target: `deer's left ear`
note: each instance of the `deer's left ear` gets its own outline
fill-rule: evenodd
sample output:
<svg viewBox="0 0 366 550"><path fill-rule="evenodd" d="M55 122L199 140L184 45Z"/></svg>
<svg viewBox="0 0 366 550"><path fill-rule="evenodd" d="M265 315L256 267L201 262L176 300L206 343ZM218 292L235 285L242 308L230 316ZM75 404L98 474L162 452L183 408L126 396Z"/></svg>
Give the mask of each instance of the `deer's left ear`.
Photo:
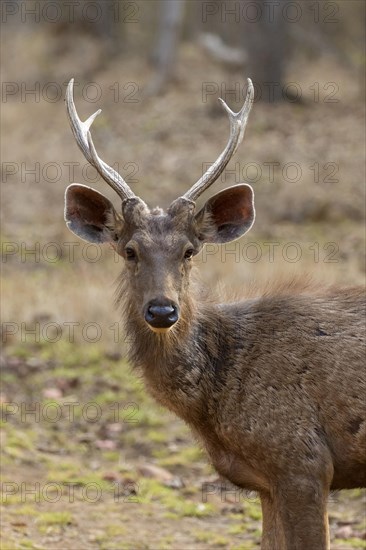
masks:
<svg viewBox="0 0 366 550"><path fill-rule="evenodd" d="M123 227L123 219L118 215L110 201L100 193L89 187L79 184L72 184L66 189L65 198L65 220L68 227L72 232L82 239L94 243L103 243L107 242L112 243L117 241Z"/></svg>
<svg viewBox="0 0 366 550"><path fill-rule="evenodd" d="M252 187L246 184L240 184L221 191L209 199L204 206L196 216L196 225L199 237L203 242L222 243L229 242L239 238L247 232L252 226L255 220L254 197L254 193Z"/></svg>

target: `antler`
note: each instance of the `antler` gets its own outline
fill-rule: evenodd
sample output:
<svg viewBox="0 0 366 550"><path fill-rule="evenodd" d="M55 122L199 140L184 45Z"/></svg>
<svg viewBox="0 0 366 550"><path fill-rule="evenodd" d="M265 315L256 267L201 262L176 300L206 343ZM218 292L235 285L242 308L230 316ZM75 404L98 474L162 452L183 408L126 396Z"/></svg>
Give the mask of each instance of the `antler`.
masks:
<svg viewBox="0 0 366 550"><path fill-rule="evenodd" d="M245 129L254 98L254 88L251 79L247 78L248 88L245 102L242 108L238 113L234 113L221 98L219 99L228 114L230 122L230 135L229 140L224 150L212 166L206 172L183 196L183 198L194 201L213 183L214 183L224 170L231 158L235 153L244 136Z"/></svg>
<svg viewBox="0 0 366 550"><path fill-rule="evenodd" d="M68 85L66 95L66 104L68 116L73 134L79 147L90 164L94 166L103 179L112 187L123 200L135 197L135 195L127 184L119 174L102 160L98 156L93 143L89 129L96 117L101 113L101 109L94 113L84 122L81 121L76 110L73 98L73 89L74 79L71 79Z"/></svg>

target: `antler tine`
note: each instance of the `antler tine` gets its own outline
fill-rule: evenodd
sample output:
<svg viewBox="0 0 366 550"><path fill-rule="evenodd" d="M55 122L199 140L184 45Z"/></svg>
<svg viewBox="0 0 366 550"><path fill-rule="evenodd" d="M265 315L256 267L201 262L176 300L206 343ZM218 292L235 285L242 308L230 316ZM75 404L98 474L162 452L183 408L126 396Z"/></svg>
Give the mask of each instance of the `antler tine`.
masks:
<svg viewBox="0 0 366 550"><path fill-rule="evenodd" d="M111 167L101 160L97 154L89 131L92 124L96 117L101 113L101 108L93 114L84 122L80 119L77 113L73 98L73 89L74 79L71 79L68 85L66 95L66 102L68 117L72 131L78 145L85 157L92 166L94 166L103 179L115 190L122 200L135 197L135 195L121 176Z"/></svg>
<svg viewBox="0 0 366 550"><path fill-rule="evenodd" d="M183 198L194 201L211 185L214 183L224 170L231 158L235 153L243 138L250 111L252 107L254 98L254 88L251 79L247 78L248 88L245 102L242 108L238 113L234 113L228 106L225 101L220 98L221 103L228 114L230 122L230 136L227 144L224 150L215 162L206 172L183 196Z"/></svg>

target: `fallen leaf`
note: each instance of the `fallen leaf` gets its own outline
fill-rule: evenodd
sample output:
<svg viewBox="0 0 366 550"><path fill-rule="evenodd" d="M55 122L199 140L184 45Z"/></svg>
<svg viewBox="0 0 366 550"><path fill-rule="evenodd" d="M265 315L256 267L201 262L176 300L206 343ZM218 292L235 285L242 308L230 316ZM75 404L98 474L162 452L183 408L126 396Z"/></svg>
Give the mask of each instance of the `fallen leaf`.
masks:
<svg viewBox="0 0 366 550"><path fill-rule="evenodd" d="M117 445L115 441L110 440L106 439L107 440L97 440L95 443L96 447L102 450L115 450L117 447Z"/></svg>
<svg viewBox="0 0 366 550"><path fill-rule="evenodd" d="M156 479L161 482L166 486L171 488L178 489L185 487L183 480L179 477L174 475L167 470L156 465L152 464L145 463L138 466L137 469L139 473L145 477Z"/></svg>
<svg viewBox="0 0 366 550"><path fill-rule="evenodd" d="M50 388L45 388L42 392L43 396L48 399L54 399L56 400L62 398L62 392L57 388L54 387Z"/></svg>

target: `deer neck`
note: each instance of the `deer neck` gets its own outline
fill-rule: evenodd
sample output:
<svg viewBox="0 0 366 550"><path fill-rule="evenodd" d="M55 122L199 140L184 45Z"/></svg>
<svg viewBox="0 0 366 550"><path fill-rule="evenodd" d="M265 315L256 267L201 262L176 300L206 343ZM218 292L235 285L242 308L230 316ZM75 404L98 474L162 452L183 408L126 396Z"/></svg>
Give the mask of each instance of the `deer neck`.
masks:
<svg viewBox="0 0 366 550"><path fill-rule="evenodd" d="M129 354L129 359L134 366L141 369L147 388L156 400L192 424L193 417L200 417L207 408L207 397L204 389L215 375L215 364L220 353L218 333L219 327L222 335L222 327L218 315L217 308L204 306L200 307L192 303L187 303L182 310L181 321L168 332L161 334L152 332L138 316L131 314L126 317L125 326L130 345Z"/></svg>

